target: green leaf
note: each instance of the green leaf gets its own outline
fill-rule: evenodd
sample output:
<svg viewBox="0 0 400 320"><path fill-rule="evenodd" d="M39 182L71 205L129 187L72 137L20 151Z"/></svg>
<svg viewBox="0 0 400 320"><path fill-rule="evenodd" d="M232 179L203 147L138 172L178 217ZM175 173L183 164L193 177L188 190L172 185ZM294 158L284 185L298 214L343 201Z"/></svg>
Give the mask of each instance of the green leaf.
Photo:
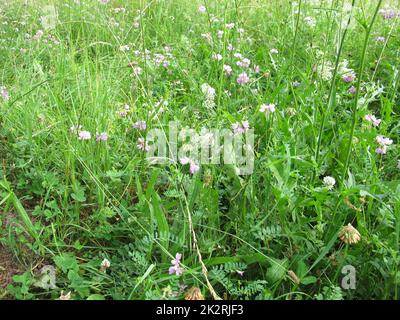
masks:
<svg viewBox="0 0 400 320"><path fill-rule="evenodd" d="M59 268L65 273L69 270L71 270L78 271L79 267L77 262L76 257L66 253L63 254L58 256L55 256L53 259L58 268Z"/></svg>
<svg viewBox="0 0 400 320"><path fill-rule="evenodd" d="M267 280L271 282L272 283L274 283L284 278L287 272L287 259L280 260L276 259L272 259L271 262L271 267L267 270L266 275Z"/></svg>

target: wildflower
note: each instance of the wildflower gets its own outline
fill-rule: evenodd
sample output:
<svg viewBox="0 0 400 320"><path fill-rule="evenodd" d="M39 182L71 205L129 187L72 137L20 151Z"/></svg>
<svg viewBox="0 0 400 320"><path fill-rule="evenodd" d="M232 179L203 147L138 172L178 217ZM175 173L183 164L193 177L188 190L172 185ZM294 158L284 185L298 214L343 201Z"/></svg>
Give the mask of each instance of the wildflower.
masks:
<svg viewBox="0 0 400 320"><path fill-rule="evenodd" d="M239 276L243 277L244 273L244 271L238 270L236 270L236 272Z"/></svg>
<svg viewBox="0 0 400 320"><path fill-rule="evenodd" d="M44 34L43 30L38 30L34 36L33 35L33 39L37 41L41 39Z"/></svg>
<svg viewBox="0 0 400 320"><path fill-rule="evenodd" d="M374 40L378 43L384 43L385 42L385 38L383 36L379 36Z"/></svg>
<svg viewBox="0 0 400 320"><path fill-rule="evenodd" d="M376 152L378 154L386 154L387 150L387 146L379 146L381 147L377 147Z"/></svg>
<svg viewBox="0 0 400 320"><path fill-rule="evenodd" d="M276 48L272 48L270 51L270 54L278 54L279 52Z"/></svg>
<svg viewBox="0 0 400 320"><path fill-rule="evenodd" d="M72 133L76 133L77 135L78 131L82 128L82 125L74 125L70 127L70 132Z"/></svg>
<svg viewBox="0 0 400 320"><path fill-rule="evenodd" d="M356 79L356 77L354 73L350 73L342 75L342 80L347 83L352 82Z"/></svg>
<svg viewBox="0 0 400 320"><path fill-rule="evenodd" d="M222 60L222 58L223 58L221 54L217 53L213 53L212 55L212 59L218 61Z"/></svg>
<svg viewBox="0 0 400 320"><path fill-rule="evenodd" d="M165 63L167 58L162 54L155 54L154 58L154 62L157 67L159 67Z"/></svg>
<svg viewBox="0 0 400 320"><path fill-rule="evenodd" d="M165 100L160 100L155 103L155 108L158 109L158 113L162 113L166 110L163 108L167 108L169 104L169 102Z"/></svg>
<svg viewBox="0 0 400 320"><path fill-rule="evenodd" d="M296 80L292 82L292 86L295 87L299 87L301 83L298 81Z"/></svg>
<svg viewBox="0 0 400 320"><path fill-rule="evenodd" d="M192 161L190 164L189 169L190 174L192 174L192 175L198 171L199 171L200 168L201 167Z"/></svg>
<svg viewBox="0 0 400 320"><path fill-rule="evenodd" d="M260 67L258 65L254 65L253 68L255 73L258 74L260 71Z"/></svg>
<svg viewBox="0 0 400 320"><path fill-rule="evenodd" d="M365 115L364 119L367 121L372 123L374 127L380 126L379 125L381 121L382 120L377 118L372 114L368 114L366 115Z"/></svg>
<svg viewBox="0 0 400 320"><path fill-rule="evenodd" d="M214 107L215 105L214 98L215 100L215 89L206 83L205 83L201 85L201 90L202 92L205 96L204 106L209 109Z"/></svg>
<svg viewBox="0 0 400 320"><path fill-rule="evenodd" d="M231 127L235 134L241 134L245 132L250 128L249 125L248 121L243 121L241 122L237 122L233 124L232 125Z"/></svg>
<svg viewBox="0 0 400 320"><path fill-rule="evenodd" d="M174 273L178 276L183 273L183 270L180 265L181 263L182 254L178 253L176 253L175 259L171 260L171 262L172 266L169 269L169 274L173 274Z"/></svg>
<svg viewBox="0 0 400 320"><path fill-rule="evenodd" d="M349 92L347 93L354 94L356 93L356 87L352 85L347 91Z"/></svg>
<svg viewBox="0 0 400 320"><path fill-rule="evenodd" d="M185 294L185 300L205 300L203 295L202 294L200 289L196 287L193 287L189 289L188 290Z"/></svg>
<svg viewBox="0 0 400 320"><path fill-rule="evenodd" d="M200 167L200 166L196 164L193 160L187 157L184 157L180 158L180 163L183 165L189 164L189 171L192 175L198 171L199 171Z"/></svg>
<svg viewBox="0 0 400 320"><path fill-rule="evenodd" d="M333 64L329 61L325 61L324 63L314 67L314 70L322 80L327 81L331 79L333 74L333 72L332 74L334 68Z"/></svg>
<svg viewBox="0 0 400 320"><path fill-rule="evenodd" d="M205 13L206 11L206 7L204 5L200 5L198 8L198 11L201 13Z"/></svg>
<svg viewBox="0 0 400 320"><path fill-rule="evenodd" d="M268 114L268 113L272 113L275 112L275 104L262 104L260 107L260 112Z"/></svg>
<svg viewBox="0 0 400 320"><path fill-rule="evenodd" d="M224 73L226 76L230 76L232 72L232 67L228 65L224 65L223 68Z"/></svg>
<svg viewBox="0 0 400 320"><path fill-rule="evenodd" d="M224 32L225 31L220 30L218 32L217 30L217 35L218 39L222 39Z"/></svg>
<svg viewBox="0 0 400 320"><path fill-rule="evenodd" d="M248 75L244 72L240 74L239 75L237 79L237 83L240 85L243 85L249 82L250 79L249 79Z"/></svg>
<svg viewBox="0 0 400 320"><path fill-rule="evenodd" d="M356 79L356 75L353 69L349 68L348 67L348 62L347 60L343 60L340 64L339 69L339 73L342 74L341 78L343 79L341 80L347 83L352 82Z"/></svg>
<svg viewBox="0 0 400 320"><path fill-rule="evenodd" d="M27 51L27 49L25 48L20 48L20 52L21 54L25 54Z"/></svg>
<svg viewBox="0 0 400 320"><path fill-rule="evenodd" d="M377 147L376 152L378 154L386 154L387 150L387 146L391 145L393 142L394 141L381 135L379 135L376 137L376 141L379 145L379 147Z"/></svg>
<svg viewBox="0 0 400 320"><path fill-rule="evenodd" d="M334 186L336 184L336 180L332 177L330 176L325 176L323 180L323 182L325 186L328 190L331 190Z"/></svg>
<svg viewBox="0 0 400 320"><path fill-rule="evenodd" d="M146 121L142 120L140 120L136 121L133 125L133 128L135 129L142 130L140 131L146 130Z"/></svg>
<svg viewBox="0 0 400 320"><path fill-rule="evenodd" d="M211 43L212 41L212 37L211 33L204 33L200 35L202 36L201 37L205 39L208 43Z"/></svg>
<svg viewBox="0 0 400 320"><path fill-rule="evenodd" d="M101 272L105 272L109 267L110 269L111 264L109 260L105 258L104 258L100 265L100 270Z"/></svg>
<svg viewBox="0 0 400 320"><path fill-rule="evenodd" d="M296 110L293 108L288 108L286 111L289 116L291 117L296 115Z"/></svg>
<svg viewBox="0 0 400 320"><path fill-rule="evenodd" d="M138 75L142 74L142 68L138 66L136 66L132 68L133 72L135 76L140 76Z"/></svg>
<svg viewBox="0 0 400 320"><path fill-rule="evenodd" d="M248 68L249 67L251 62L250 61L249 59L245 58L244 58L241 60L236 62L237 66L244 68Z"/></svg>
<svg viewBox="0 0 400 320"><path fill-rule="evenodd" d="M88 131L79 131L78 135L78 139L81 140L90 140L91 138L91 133Z"/></svg>
<svg viewBox="0 0 400 320"><path fill-rule="evenodd" d="M137 143L137 147L139 150L147 152L149 149L149 148L146 143L144 138L140 137L139 139L138 137Z"/></svg>
<svg viewBox="0 0 400 320"><path fill-rule="evenodd" d="M7 101L11 98L10 97L9 93L5 86L0 86L0 94L2 98L6 101Z"/></svg>
<svg viewBox="0 0 400 320"><path fill-rule="evenodd" d="M233 29L235 25L235 23L229 23L225 24L226 29Z"/></svg>
<svg viewBox="0 0 400 320"><path fill-rule="evenodd" d="M191 161L190 158L186 157L182 157L181 159L180 157L180 162L182 165L186 165L187 164Z"/></svg>
<svg viewBox="0 0 400 320"><path fill-rule="evenodd" d="M238 59L242 59L242 54L241 54L237 52L235 54L234 52L234 57Z"/></svg>
<svg viewBox="0 0 400 320"><path fill-rule="evenodd" d="M316 22L315 18L314 18L310 16L306 16L304 19L305 22L307 26L310 26L308 27L314 28L316 26Z"/></svg>
<svg viewBox="0 0 400 320"><path fill-rule="evenodd" d="M104 4L108 4L110 0L99 0L100 3Z"/></svg>
<svg viewBox="0 0 400 320"><path fill-rule="evenodd" d="M383 146L387 146L392 144L393 142L394 141L381 135L379 135L376 137L376 141L379 145Z"/></svg>
<svg viewBox="0 0 400 320"><path fill-rule="evenodd" d="M114 8L113 11L113 12L117 14L118 13L125 13L126 11L126 9L122 7L116 7L118 8Z"/></svg>
<svg viewBox="0 0 400 320"><path fill-rule="evenodd" d="M106 132L98 133L96 131L96 141L106 141L108 140L108 136Z"/></svg>
<svg viewBox="0 0 400 320"><path fill-rule="evenodd" d="M122 117L122 118L127 116L128 112L127 110L120 110L116 112L118 116Z"/></svg>
<svg viewBox="0 0 400 320"><path fill-rule="evenodd" d="M396 11L392 9L381 9L380 8L379 13L383 18L384 19L391 19L400 17L400 11Z"/></svg>
<svg viewBox="0 0 400 320"><path fill-rule="evenodd" d="M130 47L127 45L121 45L119 48L119 49L121 52L125 52L130 50Z"/></svg>
<svg viewBox="0 0 400 320"><path fill-rule="evenodd" d="M358 230L356 229L349 223L347 226L343 227L339 233L339 236L342 241L347 244L354 244L360 241L361 237L361 236Z"/></svg>
<svg viewBox="0 0 400 320"><path fill-rule="evenodd" d="M63 289L60 294L60 297L56 300L70 300L71 298L71 292L69 292L66 294L65 295Z"/></svg>

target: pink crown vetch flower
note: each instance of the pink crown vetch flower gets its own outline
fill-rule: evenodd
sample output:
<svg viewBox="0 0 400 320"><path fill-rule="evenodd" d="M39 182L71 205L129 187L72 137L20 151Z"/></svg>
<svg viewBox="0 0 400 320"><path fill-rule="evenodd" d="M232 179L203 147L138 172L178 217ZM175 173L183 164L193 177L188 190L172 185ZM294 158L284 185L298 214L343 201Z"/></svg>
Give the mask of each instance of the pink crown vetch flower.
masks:
<svg viewBox="0 0 400 320"><path fill-rule="evenodd" d="M169 269L169 274L174 274L174 273L178 276L182 274L183 272L183 270L180 265L181 263L182 254L178 253L176 253L175 259L171 260L171 262L172 266Z"/></svg>

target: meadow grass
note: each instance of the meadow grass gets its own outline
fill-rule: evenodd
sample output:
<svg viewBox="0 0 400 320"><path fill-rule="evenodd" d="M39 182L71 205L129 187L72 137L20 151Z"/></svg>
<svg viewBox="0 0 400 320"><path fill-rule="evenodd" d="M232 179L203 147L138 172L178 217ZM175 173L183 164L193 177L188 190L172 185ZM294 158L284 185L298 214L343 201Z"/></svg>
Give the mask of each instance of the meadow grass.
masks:
<svg viewBox="0 0 400 320"><path fill-rule="evenodd" d="M0 297L27 299L183 299L190 288L197 288L206 299L398 299L400 282L399 255L400 216L399 97L400 67L400 1L378 0L218 1L152 0L0 1L0 245L13 254L21 271L0 289ZM169 138L172 122L199 132L203 128L229 129L235 137L254 132L254 164L251 174L241 174L235 164L209 164L194 158L161 164L148 162L147 137L153 128ZM189 153L200 145L204 135L186 144Z"/></svg>

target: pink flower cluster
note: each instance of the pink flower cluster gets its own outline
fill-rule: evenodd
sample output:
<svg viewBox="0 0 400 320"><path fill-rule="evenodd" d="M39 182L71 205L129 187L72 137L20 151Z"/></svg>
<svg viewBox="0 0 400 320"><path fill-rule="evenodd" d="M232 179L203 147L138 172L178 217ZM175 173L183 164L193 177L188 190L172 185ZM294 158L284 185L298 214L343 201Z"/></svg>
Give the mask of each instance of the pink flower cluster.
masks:
<svg viewBox="0 0 400 320"><path fill-rule="evenodd" d="M260 107L260 112L264 113L266 114L275 112L275 106L276 108L275 104L262 104Z"/></svg>
<svg viewBox="0 0 400 320"><path fill-rule="evenodd" d="M146 152L150 149L149 148L144 138L140 137L139 139L138 137L137 144L137 148L142 151Z"/></svg>
<svg viewBox="0 0 400 320"><path fill-rule="evenodd" d="M347 74L346 74L342 76L342 80L347 83L352 82L356 79L356 77L354 73L349 73Z"/></svg>
<svg viewBox="0 0 400 320"><path fill-rule="evenodd" d="M233 124L232 125L231 127L235 134L241 134L245 132L250 128L249 123L247 120L245 121L237 122Z"/></svg>
<svg viewBox="0 0 400 320"><path fill-rule="evenodd" d="M365 115L364 119L369 122L373 124L374 127L380 126L378 125L381 123L381 119L376 118L373 114L368 114L366 115Z"/></svg>
<svg viewBox="0 0 400 320"><path fill-rule="evenodd" d="M183 165L189 164L189 171L192 175L198 171L199 171L200 167L200 166L196 164L193 160L187 157L184 157L180 159L180 163Z"/></svg>
<svg viewBox="0 0 400 320"><path fill-rule="evenodd" d="M379 13L383 18L384 19L391 19L400 17L400 11L391 9L381 9L380 8Z"/></svg>
<svg viewBox="0 0 400 320"><path fill-rule="evenodd" d="M237 83L242 86L249 82L250 78L248 76L246 72L244 72L240 74L239 75L237 79Z"/></svg>
<svg viewBox="0 0 400 320"><path fill-rule="evenodd" d="M171 260L171 262L172 266L169 269L169 274L174 274L174 273L178 276L182 274L183 272L183 270L181 266L180 267L181 262L182 254L178 253L176 253L175 259Z"/></svg>
<svg viewBox="0 0 400 320"><path fill-rule="evenodd" d="M393 142L394 141L381 135L379 135L376 137L376 141L379 145L380 146L376 149L376 153L381 154L386 154L387 150L387 146L391 145Z"/></svg>
<svg viewBox="0 0 400 320"><path fill-rule="evenodd" d="M96 141L107 141L108 139L108 134L106 132L102 132L100 133L96 132Z"/></svg>
<svg viewBox="0 0 400 320"><path fill-rule="evenodd" d="M70 127L70 132L78 136L78 140L86 141L84 140L91 140L92 136L90 132L86 130L80 130L82 129L82 125L74 125ZM96 141L98 142L103 141L107 141L108 139L108 135L106 132L102 132L100 133L96 132Z"/></svg>
<svg viewBox="0 0 400 320"><path fill-rule="evenodd" d="M146 130L146 121L142 120L140 120L136 121L133 125L133 128L136 129L143 131Z"/></svg>

